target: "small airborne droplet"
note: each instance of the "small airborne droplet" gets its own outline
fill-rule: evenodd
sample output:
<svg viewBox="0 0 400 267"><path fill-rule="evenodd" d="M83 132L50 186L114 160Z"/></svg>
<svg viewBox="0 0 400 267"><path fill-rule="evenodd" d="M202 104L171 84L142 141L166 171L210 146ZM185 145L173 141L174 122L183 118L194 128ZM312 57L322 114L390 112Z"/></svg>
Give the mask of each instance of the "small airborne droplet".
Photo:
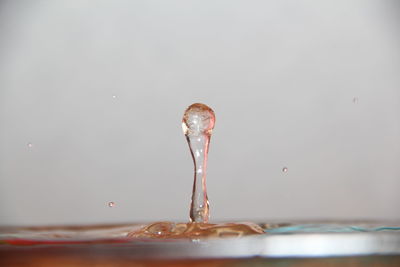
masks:
<svg viewBox="0 0 400 267"><path fill-rule="evenodd" d="M115 206L115 203L113 202L109 202L108 205L110 208Z"/></svg>
<svg viewBox="0 0 400 267"><path fill-rule="evenodd" d="M353 103L357 104L356 103L358 102L358 98L356 97L353 98Z"/></svg>
<svg viewBox="0 0 400 267"><path fill-rule="evenodd" d="M28 148L32 148L33 146L33 144L31 143L29 143L27 144Z"/></svg>
<svg viewBox="0 0 400 267"><path fill-rule="evenodd" d="M287 172L288 170L288 168L287 167L283 167L282 170L282 172Z"/></svg>
<svg viewBox="0 0 400 267"><path fill-rule="evenodd" d="M118 97L116 95L112 95L112 98L115 99Z"/></svg>

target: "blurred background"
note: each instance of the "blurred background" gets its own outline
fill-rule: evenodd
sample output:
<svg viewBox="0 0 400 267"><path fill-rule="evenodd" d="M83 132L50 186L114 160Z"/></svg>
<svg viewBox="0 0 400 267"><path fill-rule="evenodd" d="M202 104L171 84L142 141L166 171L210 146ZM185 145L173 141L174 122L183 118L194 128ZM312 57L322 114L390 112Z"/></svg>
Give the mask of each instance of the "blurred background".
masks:
<svg viewBox="0 0 400 267"><path fill-rule="evenodd" d="M187 221L193 180L193 165L181 127L181 118L186 107L195 102L205 103L214 109L217 119L210 147L207 182L212 221L241 220L267 221L272 220L361 219L400 220L400 58L400 4L397 0L286 1L192 1L188 0L152 1L14 1L0 1L0 225L77 224L171 220Z"/></svg>

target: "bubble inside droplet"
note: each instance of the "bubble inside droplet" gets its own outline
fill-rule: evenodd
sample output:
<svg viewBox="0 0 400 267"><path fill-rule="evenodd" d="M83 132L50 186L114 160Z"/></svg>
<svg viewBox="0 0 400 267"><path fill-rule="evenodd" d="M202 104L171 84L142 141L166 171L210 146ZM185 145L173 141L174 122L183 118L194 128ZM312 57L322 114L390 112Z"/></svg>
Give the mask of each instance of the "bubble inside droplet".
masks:
<svg viewBox="0 0 400 267"><path fill-rule="evenodd" d="M115 203L113 202L109 202L108 205L110 207L114 207L115 205Z"/></svg>
<svg viewBox="0 0 400 267"><path fill-rule="evenodd" d="M288 168L287 167L283 167L282 170L282 172L287 172L288 170Z"/></svg>
<svg viewBox="0 0 400 267"><path fill-rule="evenodd" d="M28 143L27 145L30 149L31 147L32 149L33 145L32 143Z"/></svg>

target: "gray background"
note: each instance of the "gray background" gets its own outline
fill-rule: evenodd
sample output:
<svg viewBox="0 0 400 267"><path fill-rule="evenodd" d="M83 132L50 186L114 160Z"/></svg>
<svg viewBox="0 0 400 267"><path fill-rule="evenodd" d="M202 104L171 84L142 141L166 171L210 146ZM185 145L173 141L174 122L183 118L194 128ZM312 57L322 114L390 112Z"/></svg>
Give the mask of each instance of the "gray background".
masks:
<svg viewBox="0 0 400 267"><path fill-rule="evenodd" d="M187 220L192 183L192 162L180 125L183 110L193 102L204 102L216 111L217 120L209 155L208 183L212 220L251 219L255 220L322 219L400 219L400 60L399 1L182 1L50 1L0 1L0 224L32 224L97 223L166 220ZM117 203L112 209L106 205L109 201ZM289 171L281 172L285 165Z"/></svg>

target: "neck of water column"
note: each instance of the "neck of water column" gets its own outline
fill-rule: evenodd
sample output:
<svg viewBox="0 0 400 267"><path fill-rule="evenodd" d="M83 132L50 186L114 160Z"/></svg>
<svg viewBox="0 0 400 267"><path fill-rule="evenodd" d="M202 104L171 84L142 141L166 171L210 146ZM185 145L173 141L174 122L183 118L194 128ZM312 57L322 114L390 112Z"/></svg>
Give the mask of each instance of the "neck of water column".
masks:
<svg viewBox="0 0 400 267"><path fill-rule="evenodd" d="M206 174L207 160L208 148L210 139L210 135L201 135L199 136L188 136L187 138L193 159L194 163L194 180L190 212L190 218L192 222L207 223L209 219L209 205L207 196L206 183Z"/></svg>

